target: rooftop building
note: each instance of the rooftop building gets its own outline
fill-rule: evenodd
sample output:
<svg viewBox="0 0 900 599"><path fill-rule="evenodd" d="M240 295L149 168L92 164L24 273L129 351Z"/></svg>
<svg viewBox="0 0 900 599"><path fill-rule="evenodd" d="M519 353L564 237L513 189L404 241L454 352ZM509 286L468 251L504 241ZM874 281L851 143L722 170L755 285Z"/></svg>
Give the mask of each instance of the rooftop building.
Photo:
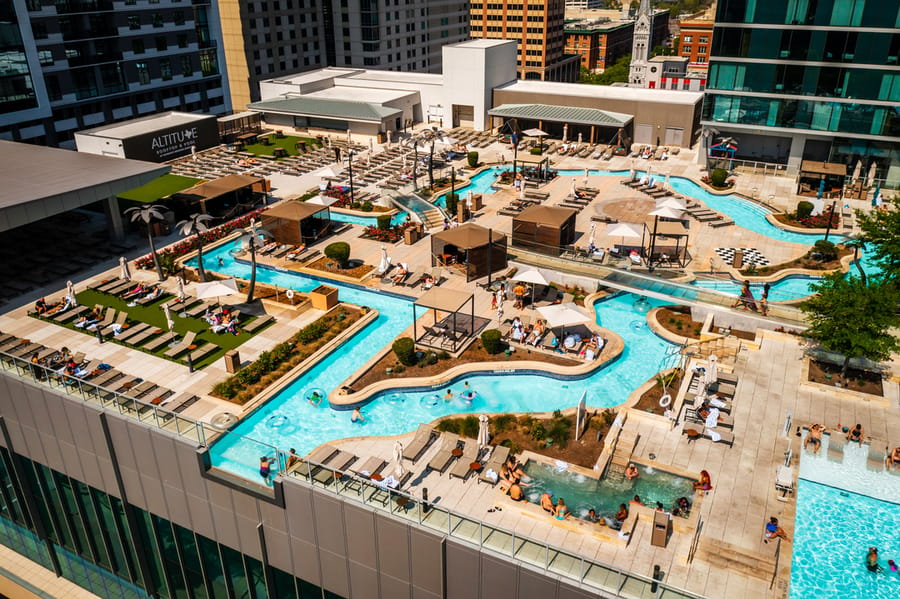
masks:
<svg viewBox="0 0 900 599"><path fill-rule="evenodd" d="M613 64L621 57L629 53L631 49L634 25L634 21L625 21L611 20L604 18L567 21L565 26L567 54L577 54L581 56L581 66L594 72L601 72Z"/></svg>

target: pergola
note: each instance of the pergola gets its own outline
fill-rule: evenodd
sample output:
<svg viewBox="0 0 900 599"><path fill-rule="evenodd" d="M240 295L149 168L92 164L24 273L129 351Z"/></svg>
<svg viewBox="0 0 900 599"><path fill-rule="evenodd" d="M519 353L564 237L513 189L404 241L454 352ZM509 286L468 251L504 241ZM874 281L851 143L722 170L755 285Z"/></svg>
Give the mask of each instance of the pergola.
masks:
<svg viewBox="0 0 900 599"><path fill-rule="evenodd" d="M506 235L499 231L488 229L472 223L468 223L452 228L432 235L432 266L463 267L468 281L486 276L507 266Z"/></svg>
<svg viewBox="0 0 900 599"><path fill-rule="evenodd" d="M554 206L534 205L526 208L512 218L512 245L526 247L538 252L553 255L559 255L564 246L572 244L575 238L575 223L577 212L573 209Z"/></svg>
<svg viewBox="0 0 900 599"><path fill-rule="evenodd" d="M534 180L545 181L550 178L550 157L535 157L527 156L525 157L518 157L513 160L513 172L516 173L522 172L524 178Z"/></svg>
<svg viewBox="0 0 900 599"><path fill-rule="evenodd" d="M648 264L657 265L661 263L674 263L683 268L690 260L687 250L689 231L684 225L682 221L674 220L670 221L661 219L655 224L654 229L645 228L649 233L652 255L648 251ZM674 239L674 246L670 241Z"/></svg>
<svg viewBox="0 0 900 599"><path fill-rule="evenodd" d="M418 344L428 347L442 349L449 347L454 353L462 341L474 334L476 327L474 308L474 294L457 290L433 287L413 303L413 337ZM417 327L417 307L434 310L434 325L423 327L424 333L419 337ZM449 313L446 317L438 320L438 312ZM462 312L468 303L469 313Z"/></svg>
<svg viewBox="0 0 900 599"><path fill-rule="evenodd" d="M835 195L831 190L842 191L847 174L847 166L839 163L832 163L803 160L799 171L797 193L800 195L821 197Z"/></svg>
<svg viewBox="0 0 900 599"><path fill-rule="evenodd" d="M328 232L331 223L329 207L319 204L314 204L309 202L287 201L272 208L261 214L261 223L263 228L272 234L276 241L283 244L297 245L315 242L324 234Z"/></svg>
<svg viewBox="0 0 900 599"><path fill-rule="evenodd" d="M183 202L190 211L193 204L199 204L201 213L208 214L208 204L219 199L233 199L235 203L226 213L213 216L226 217L234 216L237 209L243 206L249 210L257 203L255 195L260 194L265 195L268 189L268 184L265 178L256 176L232 174L221 178L199 184L172 195L173 199Z"/></svg>

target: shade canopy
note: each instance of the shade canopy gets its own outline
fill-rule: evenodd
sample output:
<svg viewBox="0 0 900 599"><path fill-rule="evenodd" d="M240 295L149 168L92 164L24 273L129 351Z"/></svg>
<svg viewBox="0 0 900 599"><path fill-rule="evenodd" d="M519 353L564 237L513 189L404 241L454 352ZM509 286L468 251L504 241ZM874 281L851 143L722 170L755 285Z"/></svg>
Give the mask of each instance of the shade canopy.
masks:
<svg viewBox="0 0 900 599"><path fill-rule="evenodd" d="M832 163L803 160L801 163L801 176L806 175L832 175L845 177L847 173L847 165L839 163Z"/></svg>
<svg viewBox="0 0 900 599"><path fill-rule="evenodd" d="M262 213L261 217L264 219L267 217L274 217L295 220L302 220L326 209L321 205L310 204L309 202L292 201L288 201L277 205Z"/></svg>
<svg viewBox="0 0 900 599"><path fill-rule="evenodd" d="M507 266L506 235L499 231L489 229L470 223L432 235L431 241L432 265L443 265L458 269L463 268L468 281L486 276Z"/></svg>
<svg viewBox="0 0 900 599"><path fill-rule="evenodd" d="M534 205L526 208L513 217L512 228L512 241L514 245L528 248L538 252L558 256L563 247L573 243L576 235L575 226L577 211L572 209L553 206Z"/></svg>
<svg viewBox="0 0 900 599"><path fill-rule="evenodd" d="M289 201L281 203L261 214L261 223L263 228L270 232L279 243L297 245L318 240L331 227L330 212L327 205L296 201Z"/></svg>
<svg viewBox="0 0 900 599"><path fill-rule="evenodd" d="M607 234L611 236L638 238L643 237L644 224L621 222L608 225L607 230Z"/></svg>
<svg viewBox="0 0 900 599"><path fill-rule="evenodd" d="M433 287L414 302L418 306L445 312L457 312L468 302L472 299L473 294L462 291L437 287Z"/></svg>
<svg viewBox="0 0 900 599"><path fill-rule="evenodd" d="M265 186L265 179L257 176L232 174L212 181L199 184L178 193L178 197L187 197L193 201L199 202L208 201L239 190L256 186L260 186L260 191L264 190Z"/></svg>
<svg viewBox="0 0 900 599"><path fill-rule="evenodd" d="M524 209L514 217L515 221L541 224L555 227L559 227L564 225L577 215L577 211L573 209L555 206L533 205Z"/></svg>
<svg viewBox="0 0 900 599"><path fill-rule="evenodd" d="M235 294L239 292L235 278L225 280L202 283L198 283L195 288L195 294L198 299L205 299L215 297L227 296Z"/></svg>
<svg viewBox="0 0 900 599"><path fill-rule="evenodd" d="M537 310L548 323L552 327L565 327L583 323L592 320L587 314L579 309L573 302L555 304L537 308Z"/></svg>
<svg viewBox="0 0 900 599"><path fill-rule="evenodd" d="M686 210L686 205L684 201L674 197L667 197L657 201L656 206L658 208L666 207L682 211Z"/></svg>
<svg viewBox="0 0 900 599"><path fill-rule="evenodd" d="M318 195L314 197L307 200L306 203L308 204L324 206L330 206L340 199L338 197Z"/></svg>
<svg viewBox="0 0 900 599"><path fill-rule="evenodd" d="M500 231L490 230L472 223L467 223L458 227L449 229L433 235L433 239L447 244L451 244L462 250L468 250L484 246L489 243L488 232L490 231L490 241L497 242L505 241L506 236Z"/></svg>
<svg viewBox="0 0 900 599"><path fill-rule="evenodd" d="M526 129L526 130L522 131L522 134L527 136L534 137L541 137L549 135L542 130L536 128Z"/></svg>
<svg viewBox="0 0 900 599"><path fill-rule="evenodd" d="M673 208L666 206L661 206L648 213L649 215L658 217L674 219L679 219L683 216L683 211Z"/></svg>
<svg viewBox="0 0 900 599"><path fill-rule="evenodd" d="M544 285L547 285L548 283L544 276L538 270L529 270L518 274L511 279L515 281Z"/></svg>

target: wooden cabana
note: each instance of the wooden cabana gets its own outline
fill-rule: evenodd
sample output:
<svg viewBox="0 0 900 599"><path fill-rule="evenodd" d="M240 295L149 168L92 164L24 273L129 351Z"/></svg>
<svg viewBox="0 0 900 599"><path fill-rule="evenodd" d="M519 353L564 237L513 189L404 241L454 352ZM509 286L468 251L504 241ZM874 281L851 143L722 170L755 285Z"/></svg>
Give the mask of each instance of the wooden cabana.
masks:
<svg viewBox="0 0 900 599"><path fill-rule="evenodd" d="M832 163L802 160L798 180L797 194L809 197L829 198L841 196L847 174L847 166L839 163Z"/></svg>
<svg viewBox="0 0 900 599"><path fill-rule="evenodd" d="M454 353L461 343L476 333L477 325L474 309L474 294L464 291L433 287L413 303L413 337L417 344L439 349L449 348ZM417 325L417 307L433 311L434 320L432 325L424 325L421 329ZM439 318L439 313L445 313L445 317Z"/></svg>
<svg viewBox="0 0 900 599"><path fill-rule="evenodd" d="M269 186L268 181L264 178L256 176L231 174L221 178L199 184L172 195L173 200L181 204L184 209L189 212L197 212L197 204L201 213L221 218L231 218L249 211L261 200L265 199Z"/></svg>
<svg viewBox="0 0 900 599"><path fill-rule="evenodd" d="M520 156L513 160L513 172L521 174L527 180L543 182L550 179L550 158L541 156Z"/></svg>
<svg viewBox="0 0 900 599"><path fill-rule="evenodd" d="M486 276L491 273L507 267L507 254L506 249L507 237L504 233L486 228L471 223L467 223L432 235L431 249L433 266L439 265L460 269L466 274L466 282Z"/></svg>
<svg viewBox="0 0 900 599"><path fill-rule="evenodd" d="M577 211L573 209L555 206L534 205L526 208L513 218L512 225L512 245L524 247L540 253L557 256L563 251L564 246L573 244L576 236L575 225Z"/></svg>
<svg viewBox="0 0 900 599"><path fill-rule="evenodd" d="M293 245L310 244L328 234L331 226L330 211L328 207L323 205L297 201L289 201L280 204L262 213L261 218L262 227L270 233L278 243Z"/></svg>
<svg viewBox="0 0 900 599"><path fill-rule="evenodd" d="M692 260L688 251L688 244L689 230L681 220L668 220L659 219L649 230L650 245L647 254L647 261L650 266L673 266L684 267Z"/></svg>

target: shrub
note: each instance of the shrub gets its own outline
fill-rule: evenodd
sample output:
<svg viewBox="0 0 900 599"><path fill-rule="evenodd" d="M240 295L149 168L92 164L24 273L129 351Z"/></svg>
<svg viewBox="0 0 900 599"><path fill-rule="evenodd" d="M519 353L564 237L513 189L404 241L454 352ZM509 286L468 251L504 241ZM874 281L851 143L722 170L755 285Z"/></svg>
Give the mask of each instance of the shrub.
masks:
<svg viewBox="0 0 900 599"><path fill-rule="evenodd" d="M361 211L366 212L372 212L373 210L373 206L371 202L372 201L366 201L362 204L361 209Z"/></svg>
<svg viewBox="0 0 900 599"><path fill-rule="evenodd" d="M488 329L483 332L481 336L481 342L486 352L493 355L501 352L503 348L501 341L501 332L497 329Z"/></svg>
<svg viewBox="0 0 900 599"><path fill-rule="evenodd" d="M337 242L327 245L324 251L325 256L338 262L343 269L346 265L350 255L350 245L345 242Z"/></svg>
<svg viewBox="0 0 900 599"><path fill-rule="evenodd" d="M814 247L814 251L819 254L822 261L827 261L834 260L837 256L837 248L833 242L822 239L815 241Z"/></svg>
<svg viewBox="0 0 900 599"><path fill-rule="evenodd" d="M389 214L381 214L376 217L377 224L377 228L382 230L386 230L391 228L391 224L392 216Z"/></svg>
<svg viewBox="0 0 900 599"><path fill-rule="evenodd" d="M508 429L516 420L515 416L511 414L500 414L491 419L491 423L495 432L502 432Z"/></svg>
<svg viewBox="0 0 900 599"><path fill-rule="evenodd" d="M408 337L401 337L393 342L392 348L399 361L405 366L411 366L416 363L415 346L413 339Z"/></svg>
<svg viewBox="0 0 900 599"><path fill-rule="evenodd" d="M469 168L473 168L477 167L479 159L479 153L476 151L469 151L467 154L467 161Z"/></svg>
<svg viewBox="0 0 900 599"><path fill-rule="evenodd" d="M542 149L538 146L534 147L533 147L529 150L530 154L534 155L538 155L542 154Z"/></svg>
<svg viewBox="0 0 900 599"><path fill-rule="evenodd" d="M320 321L316 321L306 326L297 333L297 339L302 343L307 344L312 343L321 338L328 329L328 326L324 323Z"/></svg>
<svg viewBox="0 0 900 599"><path fill-rule="evenodd" d="M453 433L458 434L460 433L461 423L460 419L451 418L442 420L436 425L436 429L441 432L449 432Z"/></svg>
<svg viewBox="0 0 900 599"><path fill-rule="evenodd" d="M478 438L479 426L479 421L477 417L473 415L469 415L462 419L460 427L460 434L467 437L474 438Z"/></svg>
<svg viewBox="0 0 900 599"><path fill-rule="evenodd" d="M811 215L814 205L810 202L805 200L798 202L797 207L796 215L798 220L802 219L807 218Z"/></svg>
<svg viewBox="0 0 900 599"><path fill-rule="evenodd" d="M446 195L445 204L446 210L449 215L454 216L456 215L458 207L459 194L451 193Z"/></svg>
<svg viewBox="0 0 900 599"><path fill-rule="evenodd" d="M728 176L728 171L724 169L718 168L710 172L709 178L712 185L716 187L724 187L726 183Z"/></svg>
<svg viewBox="0 0 900 599"><path fill-rule="evenodd" d="M438 360L442 361L447 360L451 358L451 355L445 350L441 350L437 355Z"/></svg>
<svg viewBox="0 0 900 599"><path fill-rule="evenodd" d="M545 428L542 422L535 420L532 425L530 432L531 438L536 441L546 439L547 433Z"/></svg>
<svg viewBox="0 0 900 599"><path fill-rule="evenodd" d="M571 436L571 421L565 417L560 419L554 419L546 433L546 438L552 439L555 444L560 447L564 447L570 438Z"/></svg>

